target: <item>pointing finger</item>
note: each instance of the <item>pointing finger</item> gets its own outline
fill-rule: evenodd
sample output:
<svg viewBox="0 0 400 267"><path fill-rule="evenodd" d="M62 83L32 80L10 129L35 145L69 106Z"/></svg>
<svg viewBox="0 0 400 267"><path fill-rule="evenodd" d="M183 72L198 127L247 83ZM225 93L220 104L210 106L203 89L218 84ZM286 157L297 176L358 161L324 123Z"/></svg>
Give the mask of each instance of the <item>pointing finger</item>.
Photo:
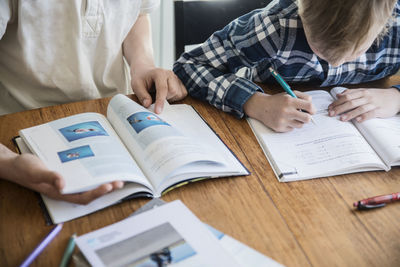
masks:
<svg viewBox="0 0 400 267"><path fill-rule="evenodd" d="M155 111L158 115L159 114L162 112L164 104L165 99L166 100L168 92L168 82L166 77L164 76L166 75L160 75L158 76L157 76L155 81L156 85L156 92Z"/></svg>
<svg viewBox="0 0 400 267"><path fill-rule="evenodd" d="M152 102L152 99L145 85L145 83L142 79L141 81L138 81L132 82L132 89L133 91L137 96L140 102L145 108L149 107Z"/></svg>

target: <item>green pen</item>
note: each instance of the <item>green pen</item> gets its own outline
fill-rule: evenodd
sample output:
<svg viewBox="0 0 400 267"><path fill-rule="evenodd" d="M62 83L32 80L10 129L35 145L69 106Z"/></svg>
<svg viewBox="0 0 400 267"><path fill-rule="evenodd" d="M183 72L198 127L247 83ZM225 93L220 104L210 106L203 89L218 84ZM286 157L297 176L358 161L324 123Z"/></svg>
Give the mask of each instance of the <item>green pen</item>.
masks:
<svg viewBox="0 0 400 267"><path fill-rule="evenodd" d="M74 233L70 238L67 245L60 263L59 267L67 267L73 252L75 247L75 243L76 233Z"/></svg>
<svg viewBox="0 0 400 267"><path fill-rule="evenodd" d="M271 67L270 66L269 70L272 75L282 87L285 91L286 93L295 98L297 98L297 97L291 89L290 87L276 71ZM311 120L315 125L315 122L311 116Z"/></svg>

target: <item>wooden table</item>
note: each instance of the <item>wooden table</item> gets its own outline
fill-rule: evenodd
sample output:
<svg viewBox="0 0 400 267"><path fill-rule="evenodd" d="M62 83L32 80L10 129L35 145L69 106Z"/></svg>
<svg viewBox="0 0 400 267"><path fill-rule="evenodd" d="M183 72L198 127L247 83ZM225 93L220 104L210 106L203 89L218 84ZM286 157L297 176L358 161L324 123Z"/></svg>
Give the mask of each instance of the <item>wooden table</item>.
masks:
<svg viewBox="0 0 400 267"><path fill-rule="evenodd" d="M166 201L180 199L203 221L285 265L292 266L400 266L400 204L393 204L381 209L365 212L355 211L352 206L353 201L376 195L400 191L400 168L394 168L389 172L370 172L297 182L279 183L245 120L238 120L233 117L194 99L188 97L183 102L194 106L253 174L247 177L214 179L195 183L174 190L162 197ZM46 225L35 192L0 179L0 266L18 266L52 227ZM35 261L32 266L54 266L58 265L70 235L75 232L80 235L124 219L148 200L142 199L125 202L84 217L65 223L63 230ZM0 117L0 142L13 149L11 139L21 129L73 114L90 111L105 113L109 98L44 108L12 114ZM387 86L391 84L400 84L400 78L393 77L388 79L367 85L370 86Z"/></svg>

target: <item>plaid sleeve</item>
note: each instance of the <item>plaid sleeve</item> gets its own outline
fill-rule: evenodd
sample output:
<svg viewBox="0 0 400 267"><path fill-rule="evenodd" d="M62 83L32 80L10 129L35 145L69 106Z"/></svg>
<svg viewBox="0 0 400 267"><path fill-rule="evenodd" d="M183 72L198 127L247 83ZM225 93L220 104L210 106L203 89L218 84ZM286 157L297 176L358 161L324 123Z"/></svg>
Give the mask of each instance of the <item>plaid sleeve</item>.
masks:
<svg viewBox="0 0 400 267"><path fill-rule="evenodd" d="M281 45L279 20L273 16L268 16L265 9L261 9L254 11L235 20L220 31L216 32L203 44L199 47L187 53L184 53L174 65L174 71L178 77L182 80L188 90L189 94L196 98L206 101L223 111L231 113L240 118L244 116L243 106L248 99L257 91L263 92L261 88L247 78L251 77L242 78L236 75L237 71L244 67L251 69L262 63L267 63L275 57Z"/></svg>

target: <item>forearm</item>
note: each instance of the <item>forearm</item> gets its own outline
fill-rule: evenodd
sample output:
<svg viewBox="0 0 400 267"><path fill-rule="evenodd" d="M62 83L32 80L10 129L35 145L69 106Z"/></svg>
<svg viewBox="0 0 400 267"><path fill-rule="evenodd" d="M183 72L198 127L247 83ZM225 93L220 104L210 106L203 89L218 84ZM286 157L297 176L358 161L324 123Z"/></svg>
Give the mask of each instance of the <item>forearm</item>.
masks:
<svg viewBox="0 0 400 267"><path fill-rule="evenodd" d="M269 40L259 40L256 29L260 27L267 32L268 25L259 25L262 20L263 12L254 12L244 16L228 25L224 29L213 34L202 46L182 55L174 66L174 72L182 81L186 87L191 96L207 101L218 108L231 113L238 117L243 117L244 113L243 106L246 101L256 92L262 92L261 88L251 81L251 74L244 78L235 75L239 69L245 68L252 69L261 63L271 59L275 56L275 52L274 48L262 43L262 41L269 44Z"/></svg>
<svg viewBox="0 0 400 267"><path fill-rule="evenodd" d="M262 92L261 88L252 82L250 76L243 78L236 75L236 71L244 67L252 67L256 65L256 62L251 62L246 55L239 51L236 43L226 40L231 38L224 38L223 35L233 35L236 33L230 31L230 27L226 27L227 34L215 34L200 47L187 53L184 53L174 65L174 72L182 81L191 96L208 102L219 109L231 113L240 118L244 116L243 105L257 91Z"/></svg>
<svg viewBox="0 0 400 267"><path fill-rule="evenodd" d="M126 59L132 70L138 67L154 67L154 59L152 41L151 34L151 30L150 19L148 15L139 15L138 19L123 42L123 52Z"/></svg>
<svg viewBox="0 0 400 267"><path fill-rule="evenodd" d="M230 113L239 118L244 116L243 106L252 95L257 91L262 92L261 88L249 80L247 79L241 78L232 73L224 73L210 66L199 65L188 62L182 64L176 63L174 67L174 72L181 80L186 87L190 95L198 99L209 102L209 103L217 108Z"/></svg>

